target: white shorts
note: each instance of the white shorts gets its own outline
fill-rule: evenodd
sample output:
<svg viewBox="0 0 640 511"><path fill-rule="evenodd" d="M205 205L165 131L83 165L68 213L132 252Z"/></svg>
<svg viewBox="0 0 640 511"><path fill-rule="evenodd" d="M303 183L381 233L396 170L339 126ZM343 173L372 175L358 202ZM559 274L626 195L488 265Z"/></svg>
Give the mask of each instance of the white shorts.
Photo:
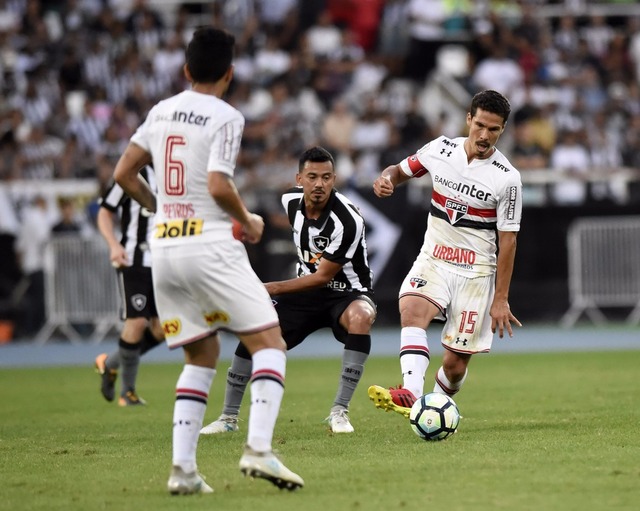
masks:
<svg viewBox="0 0 640 511"><path fill-rule="evenodd" d="M462 276L441 267L424 257L419 256L402 283L399 296L420 296L428 300L439 308L441 313L436 319L445 320L441 340L444 347L455 352L471 354L490 351L493 338L491 327L490 306L493 300L495 289L495 279L493 275L470 278Z"/></svg>
<svg viewBox="0 0 640 511"><path fill-rule="evenodd" d="M244 245L240 242L227 240L187 246L157 247L152 248L152 261L154 288L159 318L162 322L167 344L172 349L201 339L221 329L241 334L257 332L279 325L277 314L265 287L252 269Z"/></svg>

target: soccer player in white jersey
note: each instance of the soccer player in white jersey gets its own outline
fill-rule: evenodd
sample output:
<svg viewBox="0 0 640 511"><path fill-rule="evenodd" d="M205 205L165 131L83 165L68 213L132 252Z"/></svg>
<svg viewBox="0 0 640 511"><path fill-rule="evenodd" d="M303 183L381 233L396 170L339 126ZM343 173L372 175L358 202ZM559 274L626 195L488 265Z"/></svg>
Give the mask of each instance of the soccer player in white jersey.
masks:
<svg viewBox="0 0 640 511"><path fill-rule="evenodd" d="M377 311L372 285L372 273L368 264L364 220L355 205L334 188L336 178L334 158L323 147L311 147L301 155L296 176L297 186L286 191L282 197L282 202L292 228L293 239L298 255L296 278L264 284L274 300L287 349L292 349L301 343L312 333L322 328L331 328L336 339L344 345L340 378L337 392L326 421L333 433L352 433L354 429L349 419L348 408L361 377L371 348L370 330L375 320ZM219 418L200 431L205 435L238 431L238 416L247 381L251 372L251 358L245 347L241 344L237 348L227 375L227 383L222 413Z"/></svg>
<svg viewBox="0 0 640 511"><path fill-rule="evenodd" d="M393 194L395 187L411 179L431 174L433 189L428 226L421 250L400 288L399 303L401 326L400 362L403 379L402 387L388 389L375 385L369 388L369 396L377 408L400 413L408 418L411 405L424 393L424 378L430 359L426 330L433 319L445 320L441 340L445 349L442 365L436 373L434 391L453 396L460 390L467 376L467 368L472 354L489 352L496 329L502 339L505 330L513 336L511 323L522 326L510 309L508 297L516 250L516 237L520 227L522 207L520 177L518 172L495 146L506 125L510 112L509 100L496 91L486 90L474 95L467 117L468 136L450 139L442 136L428 143L414 155L384 169L373 185L374 193L383 198Z"/></svg>
<svg viewBox="0 0 640 511"><path fill-rule="evenodd" d="M244 475L263 478L282 488L293 490L303 486L302 478L285 467L272 451L273 434L284 390L286 355L277 315L267 291L251 268L244 245L232 236L232 217L242 224L247 242L258 243L264 230L263 219L247 210L234 185L233 175L244 126L242 114L222 100L233 77L233 35L212 27L203 27L196 30L187 48L184 72L192 88L156 104L133 136L115 169L115 179L129 195L149 210L156 212L156 230L151 242L153 277L157 306L168 346L184 349L185 365L177 383L173 420L173 457L168 489L171 494L209 493L213 491L197 471L196 448L219 355L218 329L234 332L252 355L251 403L246 446L239 465ZM141 166L151 163L156 171L158 191L157 198L138 176Z"/></svg>

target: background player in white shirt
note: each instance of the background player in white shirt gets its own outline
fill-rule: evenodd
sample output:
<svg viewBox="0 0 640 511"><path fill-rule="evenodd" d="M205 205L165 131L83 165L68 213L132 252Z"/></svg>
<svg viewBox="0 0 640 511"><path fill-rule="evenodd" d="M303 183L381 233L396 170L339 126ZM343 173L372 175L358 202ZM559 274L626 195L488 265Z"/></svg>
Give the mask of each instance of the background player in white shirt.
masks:
<svg viewBox="0 0 640 511"><path fill-rule="evenodd" d="M272 437L284 390L286 356L277 316L265 287L252 270L243 244L232 237L231 216L243 225L246 241L257 244L264 230L263 218L248 212L232 180L245 121L240 113L221 99L232 80L234 36L212 27L203 27L196 30L187 48L184 72L193 87L155 105L132 138L115 169L115 179L130 196L156 214L156 229L151 245L154 287L159 315L169 348L183 347L186 363L177 383L173 422L173 465L167 488L171 494L209 493L213 491L197 472L196 447L220 350L217 330L224 329L236 333L252 356L251 393L252 397L246 446L239 468L245 475L264 478L281 488L292 490L303 486L303 479L284 466L272 452ZM141 167L151 163L156 171L158 190L157 198L137 174Z"/></svg>
<svg viewBox="0 0 640 511"><path fill-rule="evenodd" d="M467 117L468 136L451 139L442 136L428 143L415 154L394 165L387 167L375 181L373 187L377 197L389 197L396 187L412 178L430 174L434 183L428 225L421 251L402 284L399 295L399 304L402 326L400 356L403 385L397 388L369 387L369 396L378 408L395 411L407 417L414 401L424 393L424 378L430 360L426 329L433 319L445 320L441 341L445 349L442 366L436 373L434 391L454 396L465 382L468 364L473 353L489 352L496 329L502 339L505 330L513 336L511 324L522 325L510 311L508 297L516 250L516 237L519 230L522 208L520 175L495 146L506 125L510 112L509 102L504 96L494 90L486 90L474 95Z"/></svg>

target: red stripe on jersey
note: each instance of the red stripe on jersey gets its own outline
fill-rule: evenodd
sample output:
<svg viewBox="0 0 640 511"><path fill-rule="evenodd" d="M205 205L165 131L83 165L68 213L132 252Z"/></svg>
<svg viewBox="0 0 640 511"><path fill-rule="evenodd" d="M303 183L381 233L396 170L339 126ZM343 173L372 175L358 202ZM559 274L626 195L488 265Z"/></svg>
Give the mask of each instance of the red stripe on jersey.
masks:
<svg viewBox="0 0 640 511"><path fill-rule="evenodd" d="M429 172L420 162L415 154L407 158L407 162L410 170L411 170L413 177L420 177Z"/></svg>
<svg viewBox="0 0 640 511"><path fill-rule="evenodd" d="M481 217L490 218L495 218L497 215L497 209L488 209L474 208L468 205L467 215L477 216ZM432 196L433 201L443 207L445 207L446 200L450 198L440 194L434 190Z"/></svg>

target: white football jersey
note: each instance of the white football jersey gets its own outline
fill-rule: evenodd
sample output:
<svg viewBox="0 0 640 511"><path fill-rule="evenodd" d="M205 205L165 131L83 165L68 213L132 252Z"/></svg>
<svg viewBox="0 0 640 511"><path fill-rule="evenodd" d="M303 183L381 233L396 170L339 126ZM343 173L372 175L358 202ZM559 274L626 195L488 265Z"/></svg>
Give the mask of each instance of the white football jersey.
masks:
<svg viewBox="0 0 640 511"><path fill-rule="evenodd" d="M166 246L232 238L230 217L215 203L208 190L208 172L217 171L233 176L244 125L244 118L240 112L222 100L210 95L188 90L160 102L151 109L145 121L131 138L132 142L140 146L151 154L156 175L158 191L157 198L156 228L150 245Z"/></svg>
<svg viewBox="0 0 640 511"><path fill-rule="evenodd" d="M475 159L468 163L464 147L465 137L450 139L442 136L425 145L414 155L407 158L400 163L400 167L405 174L412 177L419 177L429 173L434 181L428 225L421 251L430 257L436 265L468 277L494 274L496 269L497 231L519 231L522 211L522 186L519 172L513 167L502 153L496 149L491 157L484 159Z"/></svg>

